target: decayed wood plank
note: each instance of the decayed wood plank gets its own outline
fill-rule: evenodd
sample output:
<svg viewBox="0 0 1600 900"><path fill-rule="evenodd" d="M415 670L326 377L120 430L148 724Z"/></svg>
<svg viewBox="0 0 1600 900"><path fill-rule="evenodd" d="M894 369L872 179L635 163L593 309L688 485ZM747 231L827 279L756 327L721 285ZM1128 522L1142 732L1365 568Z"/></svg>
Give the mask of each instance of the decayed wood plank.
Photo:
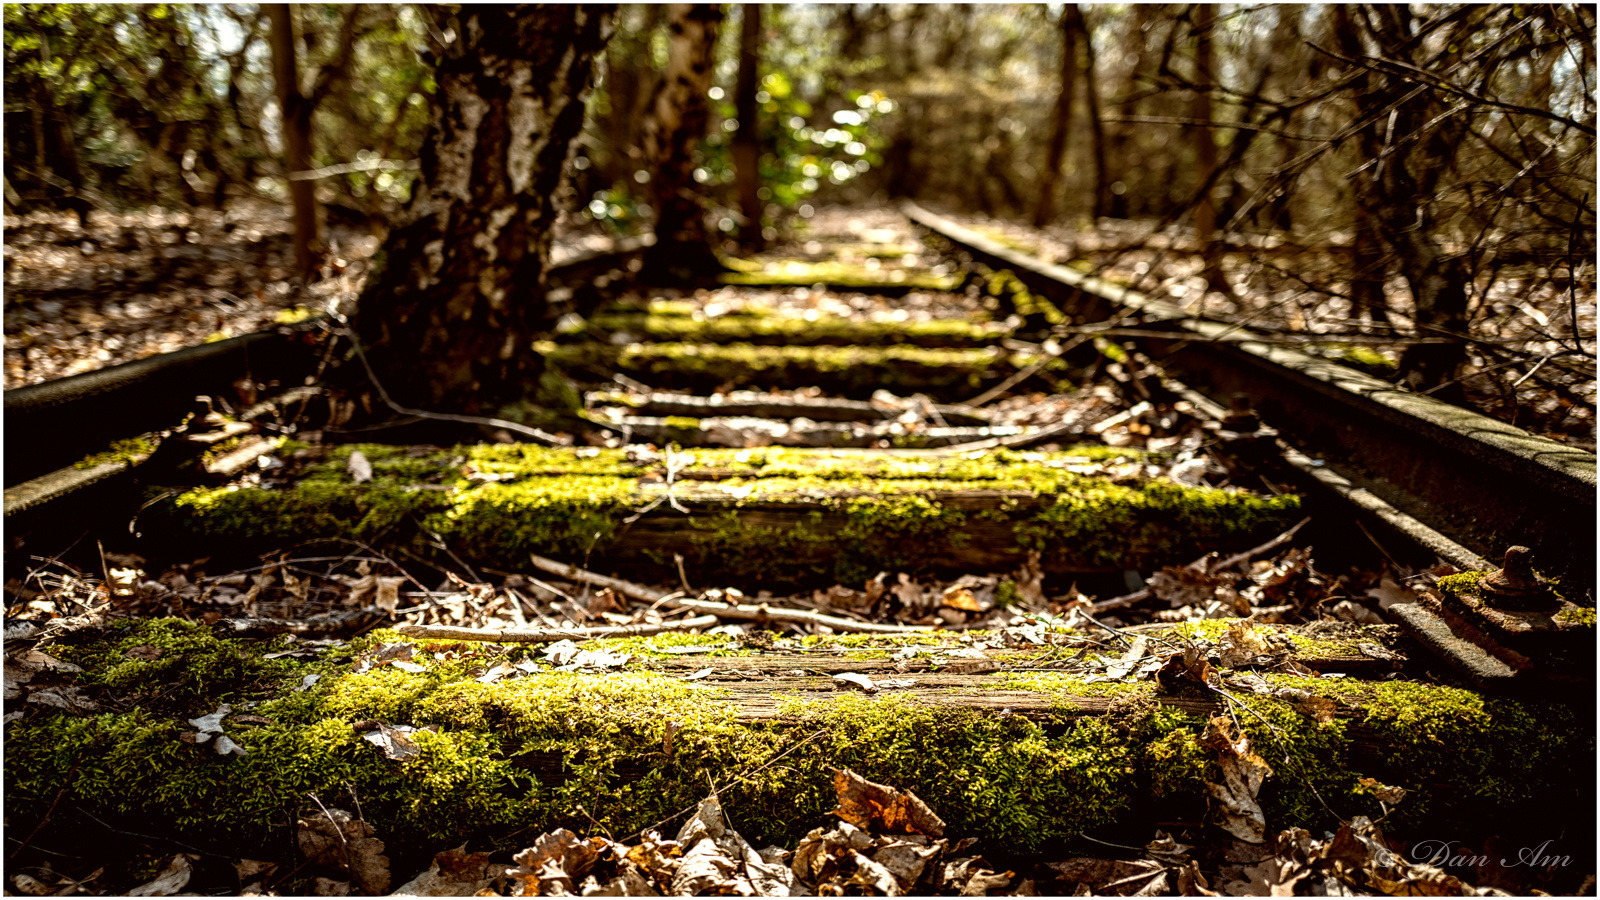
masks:
<svg viewBox="0 0 1600 900"><path fill-rule="evenodd" d="M806 418L816 422L846 422L891 419L901 415L901 409L865 401L820 397L786 397L751 391L735 391L730 393L705 396L666 392L652 392L643 397L601 392L590 392L584 397L589 406L617 404L633 407L638 415L694 417L748 417L789 420L796 418ZM984 410L956 405L930 404L934 412L952 426L983 426L991 424L993 418Z"/></svg>

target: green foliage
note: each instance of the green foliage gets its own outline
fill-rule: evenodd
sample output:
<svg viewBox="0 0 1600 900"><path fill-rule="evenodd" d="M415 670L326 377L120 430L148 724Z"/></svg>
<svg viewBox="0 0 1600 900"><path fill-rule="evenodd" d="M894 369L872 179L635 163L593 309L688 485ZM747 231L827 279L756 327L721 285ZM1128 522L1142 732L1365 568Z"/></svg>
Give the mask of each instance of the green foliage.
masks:
<svg viewBox="0 0 1600 900"><path fill-rule="evenodd" d="M1063 673L1018 674L1002 686L1059 695L1060 710L1041 720L955 708L904 694L782 700L775 719L754 722L718 688L639 670L607 675L546 672L489 685L475 681L475 667L527 651L490 644L466 653L422 642L415 648L419 674L381 667L356 675L349 658L396 636L382 631L313 661L261 658L283 644L219 638L201 626L166 618L82 633L55 652L86 669L78 681L90 693L138 708L83 716L37 707L7 726L5 767L8 822L29 824L52 806L140 822L144 832L205 839L208 846L257 846L307 808L309 792L330 799L353 793L393 853L478 839L497 846L561 825L624 836L692 805L716 783L731 820L751 840L792 842L833 809L832 770L848 766L870 779L915 791L960 834L982 834L1024 853L1105 824L1149 803L1203 806L1204 784L1220 780L1214 754L1199 745L1204 719L1154 702L1145 683L1104 693L1120 698L1105 715L1087 715L1069 699L1092 693ZM1339 816L1382 813L1356 780L1365 773L1412 791L1384 826L1401 834L1536 802L1560 803L1582 787L1571 774L1594 757L1592 722L1569 707L1525 704L1427 684L1266 676L1270 682L1337 698L1346 717L1324 725L1267 696L1236 696L1235 716L1274 771L1261 796L1270 827L1331 827ZM188 720L224 702L265 721L223 723L249 755L219 758L208 745L180 741ZM404 763L388 760L351 725L369 720L437 729L413 735L421 753ZM949 643L953 634L832 636L811 641L860 648ZM640 639L637 650L708 639L660 636ZM135 658L129 651L152 646L163 652L156 660ZM322 676L311 690L297 690L308 673Z"/></svg>

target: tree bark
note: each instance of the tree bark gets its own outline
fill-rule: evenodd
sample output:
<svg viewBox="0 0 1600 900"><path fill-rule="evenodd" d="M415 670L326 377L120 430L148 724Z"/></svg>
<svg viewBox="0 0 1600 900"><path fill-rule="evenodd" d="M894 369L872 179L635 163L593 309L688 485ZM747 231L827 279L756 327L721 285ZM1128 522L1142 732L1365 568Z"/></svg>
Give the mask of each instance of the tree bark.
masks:
<svg viewBox="0 0 1600 900"><path fill-rule="evenodd" d="M552 325L544 290L555 204L566 160L584 119L583 95L591 84L592 62L609 37L615 7L588 5L467 6L456 19L454 40L441 52L430 130L420 155L421 171L410 203L379 254L354 318L354 329L382 386L394 400L433 411L495 416L523 423L549 420L551 405L576 408L575 394L531 349L531 342Z"/></svg>
<svg viewBox="0 0 1600 900"><path fill-rule="evenodd" d="M1361 146L1372 173L1361 181L1365 211L1382 227L1377 232L1394 253L1394 262L1411 289L1417 337L1452 339L1444 343L1421 343L1408 346L1400 360L1401 375L1414 389L1437 388L1452 380L1466 357L1465 345L1458 339L1467 333L1467 285L1470 279L1463 257L1446 252L1433 236L1436 223L1430 196L1439 172L1449 165L1452 148L1437 115L1443 109L1428 92L1417 93L1414 84L1395 75L1373 72L1365 76L1369 87L1359 102L1359 114L1370 119L1361 134ZM1364 18L1381 56L1410 63L1415 44L1409 8L1372 5Z"/></svg>
<svg viewBox="0 0 1600 900"><path fill-rule="evenodd" d="M1053 122L1052 131L1040 184L1040 195L1033 221L1034 228L1044 228L1055 217L1055 196L1058 189L1070 122L1072 101L1077 67L1077 32L1068 13L1064 11L1061 22L1062 42L1062 54L1060 86ZM1067 8L1076 12L1075 5L1069 4Z"/></svg>
<svg viewBox="0 0 1600 900"><path fill-rule="evenodd" d="M296 265L302 275L310 275L317 266L322 249L313 182L294 180L293 174L311 170L311 129L314 107L300 91L294 29L289 4L274 4L267 7L270 22L274 78L284 126L285 165L294 218Z"/></svg>
<svg viewBox="0 0 1600 900"><path fill-rule="evenodd" d="M1216 6L1212 4L1197 4L1192 7L1194 28L1196 36L1195 57L1195 86L1191 114L1196 123L1209 123L1214 115L1209 87L1213 84L1214 59L1211 32L1216 16ZM1210 290L1232 293L1220 269L1221 246L1217 241L1216 230L1217 214L1213 190L1204 190L1197 200L1194 216L1196 234L1204 259L1204 274ZM1196 157L1196 172L1201 185L1211 180L1217 164L1217 154L1214 134L1208 124L1197 124L1192 127L1192 139Z"/></svg>
<svg viewBox="0 0 1600 900"><path fill-rule="evenodd" d="M707 93L714 75L713 56L718 28L724 15L717 4L672 4L669 15L669 64L653 99L653 120L647 136L647 153L654 165L650 183L657 215L656 244L645 254L644 267L653 277L676 281L689 281L722 269L713 251L694 174L694 150L705 133L708 119Z"/></svg>
<svg viewBox="0 0 1600 900"><path fill-rule="evenodd" d="M1111 195L1106 156L1106 138L1098 89L1096 57L1092 38L1079 6L1075 4L1068 4L1063 14L1071 17L1071 25L1077 32L1083 51L1084 84L1094 169L1094 190L1092 216L1096 219L1109 214L1111 206Z"/></svg>
<svg viewBox="0 0 1600 900"><path fill-rule="evenodd" d="M761 4L747 3L742 6L743 17L739 56L739 69L735 92L736 117L738 122L732 145L738 193L742 216L741 241L747 248L758 250L763 246L762 223L763 205L759 196L761 180L759 168L761 149L759 136L757 95L759 79L759 45L761 30Z"/></svg>

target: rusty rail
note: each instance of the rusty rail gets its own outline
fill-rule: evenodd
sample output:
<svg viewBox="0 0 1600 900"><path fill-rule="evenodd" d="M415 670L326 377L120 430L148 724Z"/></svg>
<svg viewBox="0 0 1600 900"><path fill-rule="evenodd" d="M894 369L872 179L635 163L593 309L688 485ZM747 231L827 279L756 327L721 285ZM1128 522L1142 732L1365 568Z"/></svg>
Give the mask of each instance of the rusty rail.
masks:
<svg viewBox="0 0 1600 900"><path fill-rule="evenodd" d="M1177 307L1112 282L1030 257L908 203L903 210L916 224L950 241L961 253L995 270L1010 270L1027 288L1053 302L1078 325L1121 317L1125 323L1160 335L1135 338L1141 349L1194 388L1226 406L1234 393L1246 394L1262 418L1298 450L1345 475L1378 498L1482 557L1494 559L1514 543L1533 547L1542 570L1559 579L1572 597L1594 592L1596 550L1596 456L1314 356L1270 344L1241 326L1195 317Z"/></svg>

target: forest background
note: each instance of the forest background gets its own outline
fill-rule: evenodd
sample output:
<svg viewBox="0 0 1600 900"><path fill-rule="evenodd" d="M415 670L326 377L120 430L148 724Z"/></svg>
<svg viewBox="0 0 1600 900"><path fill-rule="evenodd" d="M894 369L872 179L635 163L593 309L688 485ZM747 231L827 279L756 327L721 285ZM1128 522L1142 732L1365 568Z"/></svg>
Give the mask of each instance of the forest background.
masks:
<svg viewBox="0 0 1600 900"><path fill-rule="evenodd" d="M1581 5L882 4L677 6L623 5L597 62L580 134L566 166L557 236L631 234L650 229L663 205L661 183L682 181L704 213L704 240L717 252L736 254L805 235L807 221L825 205L884 206L902 198L1004 228L1032 225L1042 252L1169 294L1197 311L1284 332L1348 337L1341 353L1402 382L1592 448L1594 435L1594 8ZM225 226L296 213L293 273L311 277L374 249L410 195L436 89L435 61L455 38L453 8L410 5L10 5L5 8L5 201L11 215L70 209L90 228L96 215L222 213ZM61 370L27 363L50 352L50 336L32 334L7 293L7 385ZM667 69L691 39L710 57L706 89L686 99L664 98ZM703 103L704 134L674 158L657 138L664 117L695 117ZM369 230L373 240L327 244L347 226Z"/></svg>

